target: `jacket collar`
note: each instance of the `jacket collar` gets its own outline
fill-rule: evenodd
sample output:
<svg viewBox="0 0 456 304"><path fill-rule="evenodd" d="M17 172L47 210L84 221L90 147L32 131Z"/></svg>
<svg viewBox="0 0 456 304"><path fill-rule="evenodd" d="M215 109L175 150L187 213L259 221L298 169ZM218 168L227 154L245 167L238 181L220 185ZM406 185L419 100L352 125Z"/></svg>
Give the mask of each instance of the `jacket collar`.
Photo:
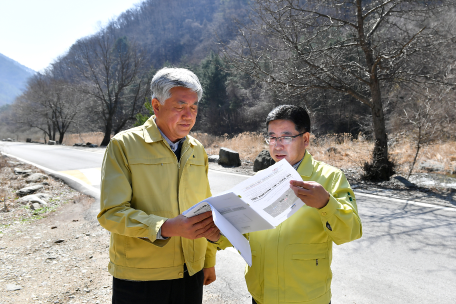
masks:
<svg viewBox="0 0 456 304"><path fill-rule="evenodd" d="M307 150L302 161L297 170L300 175L304 176L309 177L312 175L314 167L313 163L314 163L313 157L311 155Z"/></svg>
<svg viewBox="0 0 456 304"><path fill-rule="evenodd" d="M146 143L152 143L160 141L164 141L164 139L161 134L155 122L155 115L152 115L143 125L143 129L144 131L143 136ZM193 146L197 145L197 143L195 139L189 135L188 135L186 140L183 143L188 142Z"/></svg>

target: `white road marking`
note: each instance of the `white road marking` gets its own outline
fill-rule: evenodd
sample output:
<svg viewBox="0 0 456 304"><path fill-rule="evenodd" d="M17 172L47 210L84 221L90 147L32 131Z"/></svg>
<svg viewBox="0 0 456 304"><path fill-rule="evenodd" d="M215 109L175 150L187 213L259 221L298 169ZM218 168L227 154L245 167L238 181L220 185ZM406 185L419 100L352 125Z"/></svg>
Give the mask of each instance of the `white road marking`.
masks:
<svg viewBox="0 0 456 304"><path fill-rule="evenodd" d="M382 196L370 194L368 194L360 192L355 192L356 197L357 196L363 196L381 199L398 202L402 203L415 205L419 206L424 207L439 209L447 211L456 211L456 208L452 207L445 207L443 206L430 204L408 200L399 199L386 196Z"/></svg>
<svg viewBox="0 0 456 304"><path fill-rule="evenodd" d="M232 175L246 177L252 177L252 175L245 175L241 174L233 173L217 170L211 169L209 168L210 171L221 173L229 175Z"/></svg>
<svg viewBox="0 0 456 304"><path fill-rule="evenodd" d="M356 196L363 196L380 199L388 200L402 203L406 203L424 207L439 209L441 209L447 211L456 211L456 208L452 207L445 207L443 206L424 203L407 200L398 199L385 196L376 195L363 193L356 191L354 191ZM217 172L225 174L238 176L247 177L251 177L251 176L233 173L229 173L227 172L210 169L208 169L214 172Z"/></svg>
<svg viewBox="0 0 456 304"><path fill-rule="evenodd" d="M84 174L91 183L92 187L94 185L100 185L101 183L101 168L92 168L90 169L82 169L78 171L80 171Z"/></svg>

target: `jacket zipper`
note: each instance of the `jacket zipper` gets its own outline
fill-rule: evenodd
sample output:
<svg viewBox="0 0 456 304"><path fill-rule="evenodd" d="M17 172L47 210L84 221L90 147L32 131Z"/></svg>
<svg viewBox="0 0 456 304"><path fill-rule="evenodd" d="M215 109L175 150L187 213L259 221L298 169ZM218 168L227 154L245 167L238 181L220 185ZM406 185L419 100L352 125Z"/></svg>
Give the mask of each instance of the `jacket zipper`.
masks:
<svg viewBox="0 0 456 304"><path fill-rule="evenodd" d="M181 159L182 161L182 156L188 151L190 147L190 143L189 143L186 150L183 152L181 152ZM178 161L178 168L180 171L180 163L181 163L179 159ZM188 157L187 160L188 162ZM177 160L177 157L176 158Z"/></svg>

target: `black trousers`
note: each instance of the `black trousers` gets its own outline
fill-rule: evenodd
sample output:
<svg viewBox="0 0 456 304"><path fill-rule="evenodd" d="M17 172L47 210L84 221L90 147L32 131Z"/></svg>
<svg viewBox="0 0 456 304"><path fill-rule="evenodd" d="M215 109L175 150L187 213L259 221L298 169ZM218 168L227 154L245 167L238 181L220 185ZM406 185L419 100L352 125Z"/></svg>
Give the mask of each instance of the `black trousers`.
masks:
<svg viewBox="0 0 456 304"><path fill-rule="evenodd" d="M184 278L171 280L149 281L129 281L113 278L113 287L112 304L171 304L202 304L204 275L203 270L190 277L185 267Z"/></svg>

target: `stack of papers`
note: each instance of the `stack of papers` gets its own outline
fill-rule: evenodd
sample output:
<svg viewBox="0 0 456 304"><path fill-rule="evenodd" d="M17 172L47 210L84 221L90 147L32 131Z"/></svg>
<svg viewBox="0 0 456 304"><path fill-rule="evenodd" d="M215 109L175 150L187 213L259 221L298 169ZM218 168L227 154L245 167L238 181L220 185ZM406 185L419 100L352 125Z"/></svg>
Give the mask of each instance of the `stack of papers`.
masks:
<svg viewBox="0 0 456 304"><path fill-rule="evenodd" d="M205 199L184 212L183 215L191 217L211 210L214 222L221 232L240 253L246 262L251 266L252 262L251 250L248 240L242 235L251 232L269 229L273 229L292 215L304 204L294 193L290 186L290 181L295 180L302 181L301 177L295 169L285 160L281 161L260 172L254 176L240 183L231 189L221 194Z"/></svg>

